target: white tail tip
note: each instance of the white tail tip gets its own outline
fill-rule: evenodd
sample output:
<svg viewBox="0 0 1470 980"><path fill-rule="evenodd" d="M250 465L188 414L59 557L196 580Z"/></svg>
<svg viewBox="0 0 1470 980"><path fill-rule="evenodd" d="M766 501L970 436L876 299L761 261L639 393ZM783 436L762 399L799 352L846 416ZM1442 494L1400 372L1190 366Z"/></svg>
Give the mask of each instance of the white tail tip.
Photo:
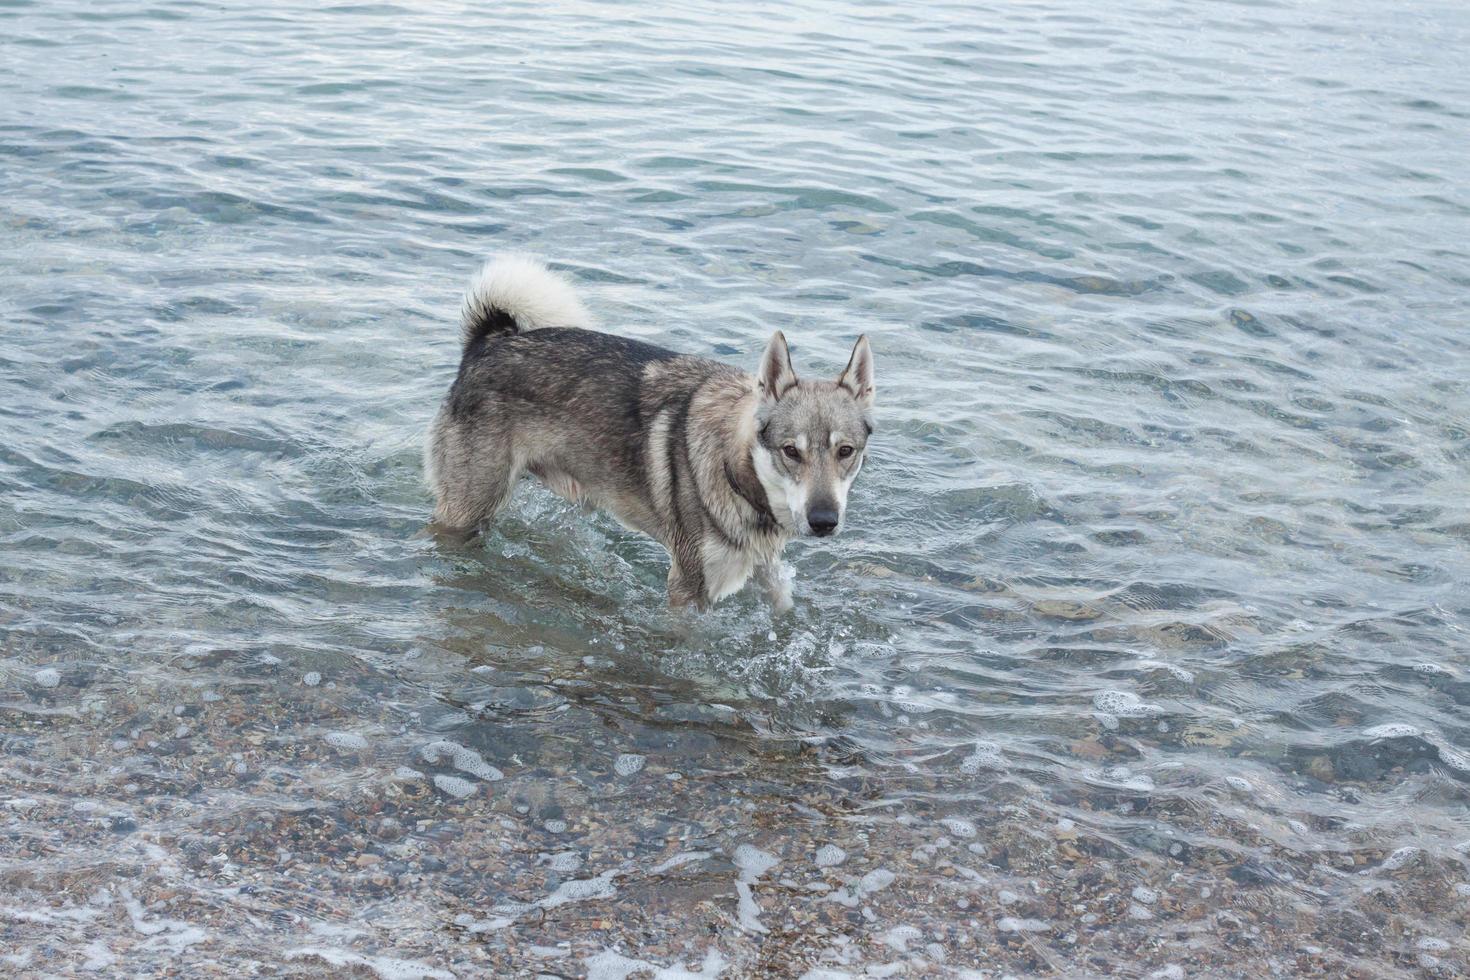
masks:
<svg viewBox="0 0 1470 980"><path fill-rule="evenodd" d="M575 288L566 277L547 268L541 260L526 255L510 254L496 257L485 263L472 278L464 298L461 320L464 339L467 343L486 330L488 324L500 313L513 319L517 332L556 327L589 327L593 320L576 294Z"/></svg>

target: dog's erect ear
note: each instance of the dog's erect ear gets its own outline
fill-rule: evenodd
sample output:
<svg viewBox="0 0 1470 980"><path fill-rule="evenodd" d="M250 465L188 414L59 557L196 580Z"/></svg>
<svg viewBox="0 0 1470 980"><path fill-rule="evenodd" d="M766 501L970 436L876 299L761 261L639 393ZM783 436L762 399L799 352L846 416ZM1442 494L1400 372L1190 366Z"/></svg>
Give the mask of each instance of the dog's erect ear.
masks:
<svg viewBox="0 0 1470 980"><path fill-rule="evenodd" d="M872 406L875 394L873 358L867 337L863 334L856 342L847 366L838 379L838 384L849 391L865 409Z"/></svg>
<svg viewBox="0 0 1470 980"><path fill-rule="evenodd" d="M757 376L760 388L761 399L763 403L773 403L778 400L797 384L798 379L791 364L788 347L782 332L778 330L773 334L763 355Z"/></svg>

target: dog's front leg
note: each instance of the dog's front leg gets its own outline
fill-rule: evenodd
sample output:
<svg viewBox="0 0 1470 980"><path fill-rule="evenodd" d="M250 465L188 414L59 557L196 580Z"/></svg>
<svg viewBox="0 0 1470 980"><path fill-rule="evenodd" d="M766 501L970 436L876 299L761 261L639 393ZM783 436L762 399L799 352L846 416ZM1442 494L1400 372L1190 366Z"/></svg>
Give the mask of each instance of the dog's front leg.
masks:
<svg viewBox="0 0 1470 980"><path fill-rule="evenodd" d="M773 559L768 562L758 565L755 570L755 574L762 588L766 591L775 613L780 614L790 611L793 607L791 588L791 569L778 559Z"/></svg>
<svg viewBox="0 0 1470 980"><path fill-rule="evenodd" d="M707 605L702 574L688 574L676 556L671 563L667 586L669 608L680 609L692 606L702 611Z"/></svg>

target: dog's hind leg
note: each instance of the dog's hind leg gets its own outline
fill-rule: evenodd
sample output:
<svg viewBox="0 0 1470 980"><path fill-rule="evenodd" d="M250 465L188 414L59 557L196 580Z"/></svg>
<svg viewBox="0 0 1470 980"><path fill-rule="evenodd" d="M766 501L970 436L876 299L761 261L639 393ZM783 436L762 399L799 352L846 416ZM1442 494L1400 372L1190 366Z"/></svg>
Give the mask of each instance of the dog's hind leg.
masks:
<svg viewBox="0 0 1470 980"><path fill-rule="evenodd" d="M472 531L477 530L489 521L505 505L520 474L509 452L486 455L478 458L442 490L434 514L435 521L443 527Z"/></svg>
<svg viewBox="0 0 1470 980"><path fill-rule="evenodd" d="M474 438L466 438L460 433L441 430L435 433L431 448L432 458L431 477L436 498L434 521L441 529L458 531L471 536L497 513L509 497L522 468L509 439L496 434L480 433Z"/></svg>

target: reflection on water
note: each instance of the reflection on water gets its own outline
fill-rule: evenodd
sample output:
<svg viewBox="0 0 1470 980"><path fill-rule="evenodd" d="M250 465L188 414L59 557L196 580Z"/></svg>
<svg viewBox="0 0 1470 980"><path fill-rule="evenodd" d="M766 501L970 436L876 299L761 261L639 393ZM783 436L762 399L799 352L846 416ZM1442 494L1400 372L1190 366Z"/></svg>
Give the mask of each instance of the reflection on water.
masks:
<svg viewBox="0 0 1470 980"><path fill-rule="evenodd" d="M29 975L358 971L383 976L575 976L1454 975L1470 969L1470 732L1467 303L1463 50L1470 20L1453 4L1323 10L1267 3L1176 6L1001 5L516 6L467 12L430 5L11 3L0 4L0 417L0 971ZM609 329L752 367L771 328L785 329L801 363L837 370L857 332L875 340L881 424L842 537L796 544L797 612L774 620L753 590L696 619L662 611L665 559L651 543L528 486L484 540L454 547L426 537L419 439L455 366L457 290L481 256L510 247L543 252L572 274Z"/></svg>

